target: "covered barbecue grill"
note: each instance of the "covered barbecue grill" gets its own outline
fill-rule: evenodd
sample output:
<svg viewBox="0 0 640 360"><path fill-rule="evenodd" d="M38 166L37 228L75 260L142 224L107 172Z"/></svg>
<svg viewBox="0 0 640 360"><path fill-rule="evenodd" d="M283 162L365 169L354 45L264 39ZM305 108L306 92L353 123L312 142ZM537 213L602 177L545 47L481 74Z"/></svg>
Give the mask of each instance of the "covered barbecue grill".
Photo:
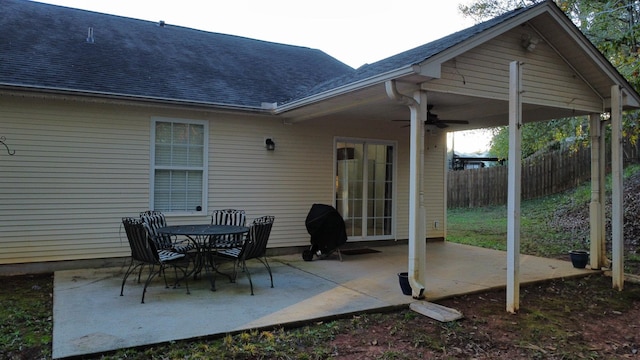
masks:
<svg viewBox="0 0 640 360"><path fill-rule="evenodd" d="M347 242L347 237L345 223L339 212L333 206L322 204L313 204L307 216L305 223L308 232L311 236L311 245L310 249L303 252L303 259L307 261L312 261L314 254L321 258L325 257L337 250L339 254L339 247Z"/></svg>

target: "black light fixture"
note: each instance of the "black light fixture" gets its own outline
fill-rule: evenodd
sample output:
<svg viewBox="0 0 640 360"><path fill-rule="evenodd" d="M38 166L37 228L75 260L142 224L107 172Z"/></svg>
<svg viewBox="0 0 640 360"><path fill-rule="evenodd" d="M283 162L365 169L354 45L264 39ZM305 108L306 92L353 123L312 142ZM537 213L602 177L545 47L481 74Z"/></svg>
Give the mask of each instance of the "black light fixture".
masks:
<svg viewBox="0 0 640 360"><path fill-rule="evenodd" d="M521 40L522 38L522 40L521 44L524 49L530 52L533 52L537 45L540 41L541 40L536 37L534 37L529 34L523 34Z"/></svg>
<svg viewBox="0 0 640 360"><path fill-rule="evenodd" d="M265 141L265 145L267 150L270 151L274 151L275 149L275 143L272 138L267 138Z"/></svg>

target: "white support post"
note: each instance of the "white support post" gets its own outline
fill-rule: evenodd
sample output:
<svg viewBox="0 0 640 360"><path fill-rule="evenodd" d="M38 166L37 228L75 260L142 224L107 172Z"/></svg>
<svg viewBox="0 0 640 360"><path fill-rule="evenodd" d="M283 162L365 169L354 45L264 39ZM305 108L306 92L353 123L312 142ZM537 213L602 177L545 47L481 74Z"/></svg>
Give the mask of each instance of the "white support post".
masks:
<svg viewBox="0 0 640 360"><path fill-rule="evenodd" d="M600 143L600 182L601 206L600 210L602 219L602 223L600 231L600 236L603 240L601 244L602 265L606 268L610 268L611 260L606 256L607 252L606 245L606 228L604 225L606 221L606 203L605 199L606 191L606 185L607 167L606 155L607 151L606 146L606 136L601 135L605 133L607 122L600 122L600 134L601 132Z"/></svg>
<svg viewBox="0 0 640 360"><path fill-rule="evenodd" d="M604 167L602 166L601 149L602 144L601 139L601 122L599 114L592 114L589 116L590 128L591 152L591 188L590 217L590 265L592 269L598 269L604 266L604 254L603 252L604 234L603 230L604 226L604 215L602 206L604 193L600 191L603 189L601 181L603 174Z"/></svg>
<svg viewBox="0 0 640 360"><path fill-rule="evenodd" d="M613 289L622 290L624 286L624 259L623 224L623 155L622 144L623 140L622 135L622 93L618 84L611 87L611 115L612 138L611 142L612 172L612 208L611 212L612 234L612 275Z"/></svg>
<svg viewBox="0 0 640 360"><path fill-rule="evenodd" d="M519 298L520 248L520 211L521 189L521 137L522 115L522 86L521 63L513 60L510 64L509 101L509 137L508 170L507 242L507 289L506 310L511 313L517 312L519 308Z"/></svg>

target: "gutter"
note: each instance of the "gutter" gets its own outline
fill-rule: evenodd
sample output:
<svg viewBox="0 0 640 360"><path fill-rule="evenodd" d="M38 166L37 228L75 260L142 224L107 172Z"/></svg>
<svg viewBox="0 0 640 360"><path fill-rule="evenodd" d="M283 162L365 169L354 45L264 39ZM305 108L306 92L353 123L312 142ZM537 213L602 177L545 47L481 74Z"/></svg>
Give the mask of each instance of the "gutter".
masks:
<svg viewBox="0 0 640 360"><path fill-rule="evenodd" d="M276 115L284 113L295 109L301 107L326 100L341 95L382 83L386 81L408 75L413 75L417 73L415 65L408 65L406 67L380 74L376 76L357 81L310 96L287 103L277 107L274 112Z"/></svg>
<svg viewBox="0 0 640 360"><path fill-rule="evenodd" d="M387 80L384 85L389 98L408 106L411 114L410 156L409 215L409 239L408 270L408 279L412 289L413 299L424 299L425 284L421 282L426 274L426 230L424 226L425 215L423 181L424 155L424 138L423 119L427 113L426 96L421 96L419 101L413 98L399 93L397 89L395 80Z"/></svg>
<svg viewBox="0 0 640 360"><path fill-rule="evenodd" d="M141 102L187 107L215 108L221 110L251 112L266 115L273 115L273 110L267 106L258 107L237 105L232 105L220 103L182 100L178 100L167 98L130 95L114 93L93 91L81 91L64 88L46 87L7 83L0 83L0 91L4 90L14 92L20 92L38 94L43 96L60 97L68 96L87 99L91 98L93 102L100 102L99 99L105 103L110 101L115 102L134 102L134 105L140 106Z"/></svg>

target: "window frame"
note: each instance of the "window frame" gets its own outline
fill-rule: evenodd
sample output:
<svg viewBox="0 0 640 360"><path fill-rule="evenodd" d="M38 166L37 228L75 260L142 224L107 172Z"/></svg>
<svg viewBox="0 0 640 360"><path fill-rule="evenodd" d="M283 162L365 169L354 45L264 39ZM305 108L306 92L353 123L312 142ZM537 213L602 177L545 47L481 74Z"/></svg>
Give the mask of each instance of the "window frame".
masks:
<svg viewBox="0 0 640 360"><path fill-rule="evenodd" d="M200 215L208 213L208 173L209 163L208 159L209 153L209 125L208 121L202 120L161 117L152 117L150 124L150 155L149 182L149 209L155 209L155 180L156 170L182 170L187 171L191 170L202 171L202 193L201 210L184 211L184 210L169 211L165 210L163 212L173 215ZM202 167L184 166L173 166L169 167L163 166L156 166L156 125L160 122L178 124L199 125L203 127L203 142Z"/></svg>

